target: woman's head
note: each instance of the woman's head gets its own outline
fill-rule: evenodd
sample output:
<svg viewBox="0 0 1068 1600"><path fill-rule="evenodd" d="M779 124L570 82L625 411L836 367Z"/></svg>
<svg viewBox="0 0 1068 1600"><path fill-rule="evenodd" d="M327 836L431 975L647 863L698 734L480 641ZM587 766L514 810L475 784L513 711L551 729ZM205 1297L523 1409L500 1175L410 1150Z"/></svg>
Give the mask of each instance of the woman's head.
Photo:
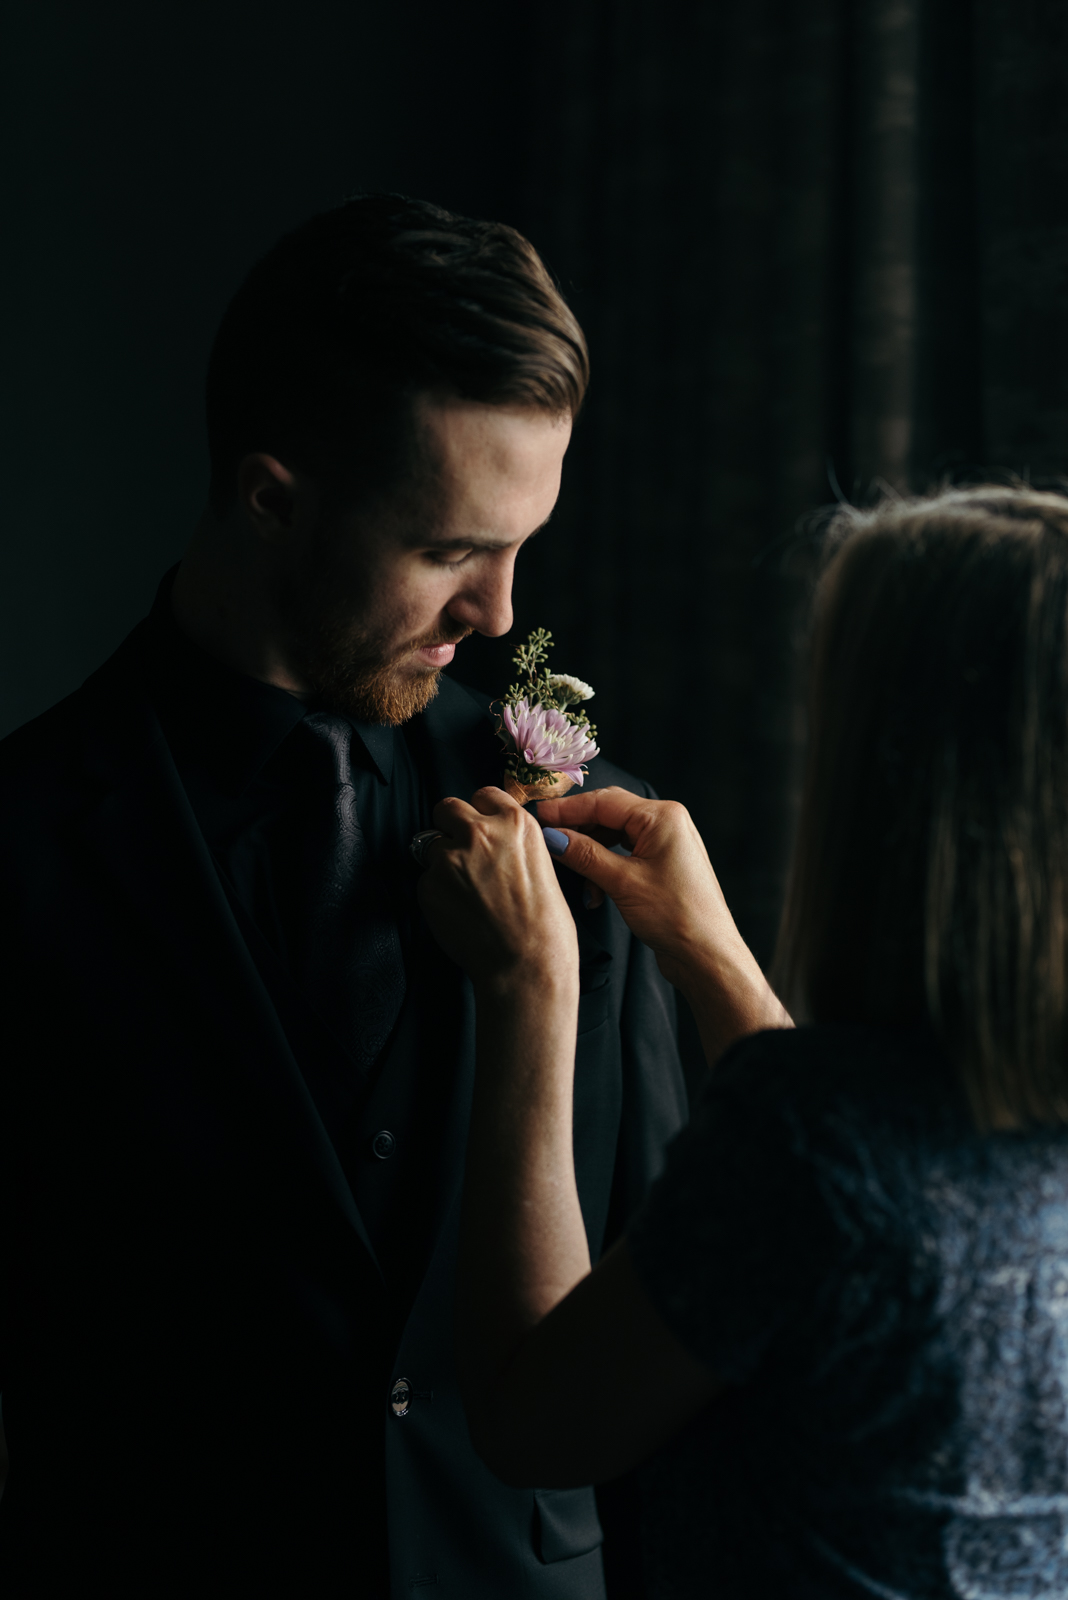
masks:
<svg viewBox="0 0 1068 1600"><path fill-rule="evenodd" d="M930 1017L962 1074L976 1120L984 1128L1068 1121L1068 501L1054 494L988 485L838 514L832 527L834 550L817 592L808 773L778 959L782 983L791 1000L815 1020L904 1024Z"/></svg>

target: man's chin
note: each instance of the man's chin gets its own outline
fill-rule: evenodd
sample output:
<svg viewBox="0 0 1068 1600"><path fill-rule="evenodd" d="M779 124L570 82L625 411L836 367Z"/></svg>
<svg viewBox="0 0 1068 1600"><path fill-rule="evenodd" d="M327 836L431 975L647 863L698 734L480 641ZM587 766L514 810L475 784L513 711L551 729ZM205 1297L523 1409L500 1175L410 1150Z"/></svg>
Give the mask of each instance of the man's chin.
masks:
<svg viewBox="0 0 1068 1600"><path fill-rule="evenodd" d="M320 698L327 709L356 720L392 726L402 725L423 711L437 694L442 671L438 670L403 676L394 669L379 671L359 681L346 684L333 684L321 687Z"/></svg>

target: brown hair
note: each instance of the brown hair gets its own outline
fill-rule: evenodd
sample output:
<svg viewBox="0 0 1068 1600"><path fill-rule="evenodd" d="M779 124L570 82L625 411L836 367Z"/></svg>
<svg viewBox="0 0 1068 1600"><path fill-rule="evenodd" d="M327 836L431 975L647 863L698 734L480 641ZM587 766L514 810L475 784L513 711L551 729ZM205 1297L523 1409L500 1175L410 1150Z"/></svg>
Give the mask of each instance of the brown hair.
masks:
<svg viewBox="0 0 1068 1600"><path fill-rule="evenodd" d="M261 450L318 476L344 478L347 490L375 489L389 482L407 459L411 395L420 390L447 392L463 398L578 415L589 380L588 352L581 329L531 243L507 225L459 217L420 200L381 194L355 197L286 234L250 272L224 314L210 356L206 394L212 506L222 512L235 498L235 469L244 455Z"/></svg>
<svg viewBox="0 0 1068 1600"><path fill-rule="evenodd" d="M830 529L835 548L817 590L808 768L776 966L784 996L815 1021L932 1022L961 1074L977 1126L987 1129L1068 1122L1068 499L1031 489L982 486L838 514Z"/></svg>

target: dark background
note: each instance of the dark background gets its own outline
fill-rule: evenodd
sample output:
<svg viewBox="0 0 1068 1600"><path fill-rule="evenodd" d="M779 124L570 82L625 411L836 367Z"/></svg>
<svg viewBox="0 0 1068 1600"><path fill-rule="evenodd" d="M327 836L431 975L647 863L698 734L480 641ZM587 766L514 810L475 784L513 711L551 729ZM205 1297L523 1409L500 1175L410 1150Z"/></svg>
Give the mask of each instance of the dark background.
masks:
<svg viewBox="0 0 1068 1600"><path fill-rule="evenodd" d="M554 666L590 679L605 752L692 807L745 933L763 960L774 942L804 734L801 655L815 544L802 519L840 491L854 498L997 468L1041 480L1064 470L1068 421L1068 10L1061 0L730 0L653 6L633 0L553 0L534 5L156 0L150 5L8 0L2 73L5 173L1 734L75 688L148 608L161 573L180 556L207 491L200 388L214 324L244 271L283 229L358 189L396 189L520 226L556 271L591 340L594 382L567 461L560 510L519 563L516 635L543 623L557 636ZM511 644L470 643L460 673L493 690L505 685Z"/></svg>

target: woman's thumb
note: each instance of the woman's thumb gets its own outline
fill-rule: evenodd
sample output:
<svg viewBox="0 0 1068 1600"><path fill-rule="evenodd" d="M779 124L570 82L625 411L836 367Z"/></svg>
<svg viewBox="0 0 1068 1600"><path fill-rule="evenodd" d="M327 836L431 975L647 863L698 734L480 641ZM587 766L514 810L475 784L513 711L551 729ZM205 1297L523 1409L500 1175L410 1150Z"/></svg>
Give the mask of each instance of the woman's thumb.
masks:
<svg viewBox="0 0 1068 1600"><path fill-rule="evenodd" d="M621 882L627 861L601 844L580 833L545 827L544 835L547 846L555 859L599 887L611 897Z"/></svg>

